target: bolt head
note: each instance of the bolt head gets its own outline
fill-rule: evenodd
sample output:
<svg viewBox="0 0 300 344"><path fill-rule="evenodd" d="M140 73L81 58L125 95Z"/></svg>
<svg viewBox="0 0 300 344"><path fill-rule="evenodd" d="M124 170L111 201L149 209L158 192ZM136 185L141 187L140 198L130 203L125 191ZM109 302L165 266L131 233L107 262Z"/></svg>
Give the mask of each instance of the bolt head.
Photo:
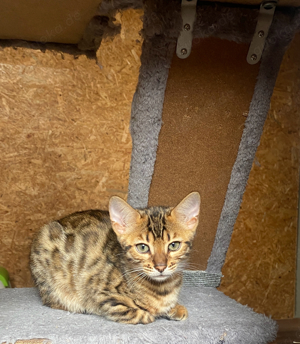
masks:
<svg viewBox="0 0 300 344"><path fill-rule="evenodd" d="M184 30L189 31L191 28L189 24L185 24L184 26Z"/></svg>
<svg viewBox="0 0 300 344"><path fill-rule="evenodd" d="M252 54L251 56L251 60L254 61L258 60L257 59L257 55L256 54Z"/></svg>
<svg viewBox="0 0 300 344"><path fill-rule="evenodd" d="M186 55L187 53L187 49L183 48L182 50L181 48L181 53L182 55Z"/></svg>
<svg viewBox="0 0 300 344"><path fill-rule="evenodd" d="M262 30L258 32L258 35L260 38L264 36L264 31Z"/></svg>

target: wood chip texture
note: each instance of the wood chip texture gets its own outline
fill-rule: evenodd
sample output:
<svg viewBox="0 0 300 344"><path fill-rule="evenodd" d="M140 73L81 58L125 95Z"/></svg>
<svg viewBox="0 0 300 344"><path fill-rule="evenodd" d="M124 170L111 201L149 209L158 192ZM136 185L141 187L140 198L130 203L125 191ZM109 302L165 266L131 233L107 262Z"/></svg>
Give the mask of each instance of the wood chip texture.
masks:
<svg viewBox="0 0 300 344"><path fill-rule="evenodd" d="M16 47L8 46L0 46L0 176L0 264L10 272L12 287L28 287L32 285L29 269L29 253L33 234L45 223L73 212L93 208L107 208L109 199L113 194L125 198L127 194L131 147L129 128L131 103L137 82L140 63L141 43L140 31L142 27L141 11L127 10L118 15L118 20L122 25L122 33L113 40L105 40L97 53L97 59L88 57L84 54L74 53L74 48L51 45L30 45L25 42Z"/></svg>

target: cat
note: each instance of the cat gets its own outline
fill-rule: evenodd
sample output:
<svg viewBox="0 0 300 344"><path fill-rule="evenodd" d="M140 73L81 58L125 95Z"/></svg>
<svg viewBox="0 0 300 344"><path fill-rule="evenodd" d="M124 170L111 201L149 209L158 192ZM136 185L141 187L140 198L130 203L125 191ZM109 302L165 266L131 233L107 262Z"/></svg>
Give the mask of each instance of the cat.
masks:
<svg viewBox="0 0 300 344"><path fill-rule="evenodd" d="M159 317L165 317L172 320L185 320L188 315L186 308L177 302L182 282L182 272L190 252L198 223L200 207L200 196L198 192L192 192L175 207L151 207L143 209L134 209L121 198L114 196L109 200L109 211L93 210L78 212L43 226L33 240L30 257L30 265L33 279L38 288L43 304L50 307L77 313L97 314L117 322L129 324L149 324Z"/></svg>

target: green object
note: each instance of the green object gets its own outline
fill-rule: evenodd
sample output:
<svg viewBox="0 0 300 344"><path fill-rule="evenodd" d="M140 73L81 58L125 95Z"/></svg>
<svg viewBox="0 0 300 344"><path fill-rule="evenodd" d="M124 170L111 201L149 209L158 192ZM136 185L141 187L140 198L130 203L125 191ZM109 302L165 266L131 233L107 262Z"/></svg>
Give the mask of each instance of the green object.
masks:
<svg viewBox="0 0 300 344"><path fill-rule="evenodd" d="M8 271L4 268L0 266L0 280L5 287L10 287L9 276Z"/></svg>

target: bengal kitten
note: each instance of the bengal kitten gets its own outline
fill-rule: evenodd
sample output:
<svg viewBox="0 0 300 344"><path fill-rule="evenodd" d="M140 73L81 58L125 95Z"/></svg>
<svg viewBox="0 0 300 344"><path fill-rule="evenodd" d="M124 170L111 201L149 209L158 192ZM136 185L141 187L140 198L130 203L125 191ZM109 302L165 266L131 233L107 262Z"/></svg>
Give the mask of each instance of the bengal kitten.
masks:
<svg viewBox="0 0 300 344"><path fill-rule="evenodd" d="M185 307L177 303L179 291L182 283L182 272L191 249L198 222L200 206L200 194L194 191L183 199L175 208L167 207L152 207L144 209L134 209L119 197L113 196L109 203L109 211L93 210L78 212L43 226L34 239L31 250L30 264L33 277L44 304L50 307L80 313L91 313L100 315L117 322L131 324L147 324L162 316L174 320L184 320L189 315Z"/></svg>

